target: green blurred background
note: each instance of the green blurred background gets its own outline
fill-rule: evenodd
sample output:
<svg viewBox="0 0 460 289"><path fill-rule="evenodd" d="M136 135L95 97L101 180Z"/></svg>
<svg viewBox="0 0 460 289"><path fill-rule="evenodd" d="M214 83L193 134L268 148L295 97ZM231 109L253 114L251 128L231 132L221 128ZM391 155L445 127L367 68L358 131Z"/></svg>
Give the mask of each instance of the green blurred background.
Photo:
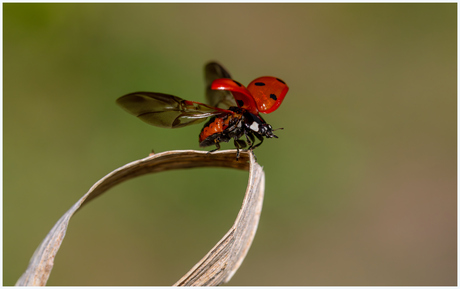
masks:
<svg viewBox="0 0 460 289"><path fill-rule="evenodd" d="M4 285L13 285L27 267L30 256L57 220L101 177L123 164L146 156L153 150L198 149L198 136L202 125L170 130L149 126L115 106L116 97L141 90L169 93L194 101L204 101L203 65L212 59L221 62L237 81L247 84L256 77L270 75L284 79L291 88L280 109L264 118L275 128L286 128L255 151L266 174L265 201L258 232L246 259L228 285L455 285L457 281L456 139L457 5L453 4L10 4L3 4L4 118L3 271ZM187 272L229 229L238 212L247 182L247 172L227 169L193 169L149 175L119 185L81 210L72 220L47 285L171 285Z"/></svg>

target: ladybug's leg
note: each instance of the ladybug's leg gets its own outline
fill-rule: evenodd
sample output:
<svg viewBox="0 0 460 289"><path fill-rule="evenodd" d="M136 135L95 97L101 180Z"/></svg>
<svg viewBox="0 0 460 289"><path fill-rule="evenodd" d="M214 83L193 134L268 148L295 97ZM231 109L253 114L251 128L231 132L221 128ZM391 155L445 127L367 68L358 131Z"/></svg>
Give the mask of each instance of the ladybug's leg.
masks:
<svg viewBox="0 0 460 289"><path fill-rule="evenodd" d="M255 142L254 135L253 136L252 132L248 132L246 133L245 131L245 135L249 145L250 145L248 149L249 150L251 150L252 149Z"/></svg>
<svg viewBox="0 0 460 289"><path fill-rule="evenodd" d="M240 148L242 148L246 147L246 145L245 141L241 140L239 140L236 138L234 138L234 144L237 149L237 154L236 159L238 160L240 155L240 151L239 153Z"/></svg>
<svg viewBox="0 0 460 289"><path fill-rule="evenodd" d="M210 151L208 151L208 154L218 150L220 149L220 143L219 142L215 142L216 148Z"/></svg>
<svg viewBox="0 0 460 289"><path fill-rule="evenodd" d="M251 147L253 148L251 149L254 149L261 145L262 144L264 139L263 136L259 135L260 134L255 133L255 135L260 141L261 142L256 145Z"/></svg>
<svg viewBox="0 0 460 289"><path fill-rule="evenodd" d="M238 143L240 148L245 148L247 145L245 141L243 140L238 140L236 139L233 141Z"/></svg>
<svg viewBox="0 0 460 289"><path fill-rule="evenodd" d="M259 145L261 144L259 143L258 145L254 146L255 142L254 134L251 132L250 132L246 135L247 139L248 137L252 140L252 142L249 148L248 149L252 154L256 162L257 162L257 158L253 150L253 149ZM248 142L250 142L249 139L248 140ZM257 137L257 134L256 135Z"/></svg>

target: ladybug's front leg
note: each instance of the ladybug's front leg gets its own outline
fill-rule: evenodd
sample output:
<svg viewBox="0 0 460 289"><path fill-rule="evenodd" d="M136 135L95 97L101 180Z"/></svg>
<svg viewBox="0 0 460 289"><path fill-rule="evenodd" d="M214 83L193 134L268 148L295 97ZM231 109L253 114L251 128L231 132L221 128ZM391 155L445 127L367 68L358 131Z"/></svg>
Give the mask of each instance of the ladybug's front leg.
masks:
<svg viewBox="0 0 460 289"><path fill-rule="evenodd" d="M264 139L263 136L260 135L256 133L253 134L260 140L260 144L259 142L258 144L254 146L255 145L251 146L251 148L252 150L256 148L262 144Z"/></svg>

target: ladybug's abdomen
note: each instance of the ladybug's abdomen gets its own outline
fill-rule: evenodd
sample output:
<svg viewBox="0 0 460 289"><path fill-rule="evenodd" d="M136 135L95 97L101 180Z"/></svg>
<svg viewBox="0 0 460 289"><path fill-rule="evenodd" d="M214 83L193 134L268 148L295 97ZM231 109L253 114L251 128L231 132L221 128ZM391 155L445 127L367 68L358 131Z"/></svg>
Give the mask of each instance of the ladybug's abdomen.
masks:
<svg viewBox="0 0 460 289"><path fill-rule="evenodd" d="M205 147L216 144L220 142L228 142L230 139L235 137L241 130L236 128L241 128L240 122L243 116L242 114L234 114L220 115L212 118L205 124L199 136L200 147Z"/></svg>
<svg viewBox="0 0 460 289"><path fill-rule="evenodd" d="M224 121L221 117L216 117L211 119L208 123L206 123L201 132L199 136L199 140L200 144L210 136L217 133L223 133L221 132L225 129L224 126Z"/></svg>

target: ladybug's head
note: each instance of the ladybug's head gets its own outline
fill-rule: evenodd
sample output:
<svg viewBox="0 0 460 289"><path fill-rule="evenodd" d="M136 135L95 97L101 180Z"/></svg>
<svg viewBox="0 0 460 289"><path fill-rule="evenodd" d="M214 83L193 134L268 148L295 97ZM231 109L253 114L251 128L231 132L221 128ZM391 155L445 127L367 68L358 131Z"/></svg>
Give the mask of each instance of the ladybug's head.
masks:
<svg viewBox="0 0 460 289"><path fill-rule="evenodd" d="M260 135L264 136L267 138L278 138L273 132L272 126L264 122L254 121L249 125L249 129L259 134Z"/></svg>
<svg viewBox="0 0 460 289"><path fill-rule="evenodd" d="M255 115L251 113L247 112L244 114L245 118L245 125L248 129L253 131L267 138L278 138L273 132L272 126L266 123L263 118L259 115Z"/></svg>
<svg viewBox="0 0 460 289"><path fill-rule="evenodd" d="M270 124L264 123L259 127L259 131L258 133L266 137L267 138L278 138L275 134L274 136L273 130Z"/></svg>

